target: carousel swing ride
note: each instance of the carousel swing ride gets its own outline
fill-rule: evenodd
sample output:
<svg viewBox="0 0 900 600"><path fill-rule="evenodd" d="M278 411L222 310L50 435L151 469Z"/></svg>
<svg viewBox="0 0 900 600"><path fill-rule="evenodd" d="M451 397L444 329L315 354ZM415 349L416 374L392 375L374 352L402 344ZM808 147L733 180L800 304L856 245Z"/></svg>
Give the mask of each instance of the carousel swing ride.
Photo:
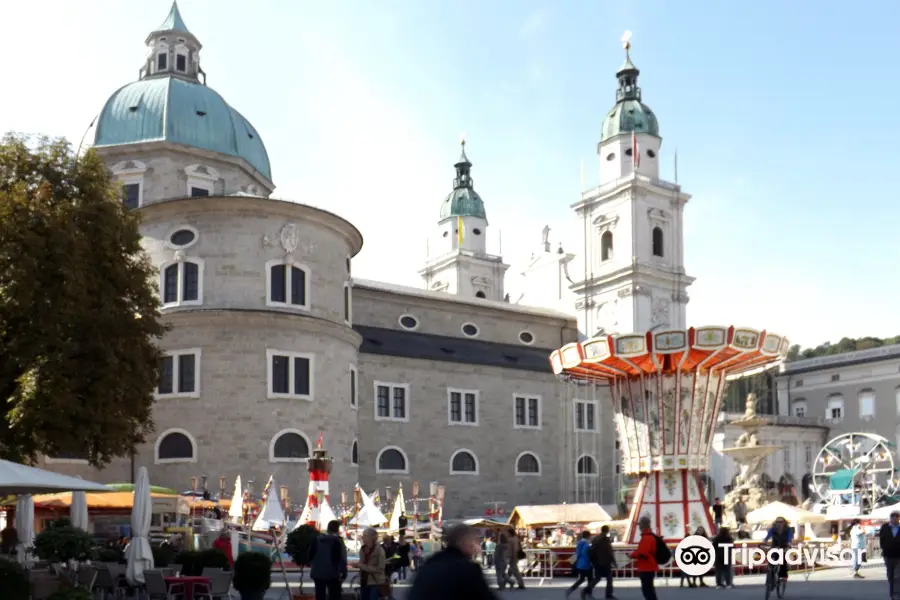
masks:
<svg viewBox="0 0 900 600"><path fill-rule="evenodd" d="M709 532L714 531L707 498L703 491L701 476L708 468L713 435L721 408L727 381L776 366L786 357L790 343L783 336L764 331L735 327L706 326L680 330L668 330L604 336L566 345L550 355L553 372L562 378L609 394L620 444L622 472L627 476L637 476L640 480L631 509L625 542L637 543L640 533L636 524L641 517L650 517L653 529L667 541L677 542L701 525Z"/></svg>

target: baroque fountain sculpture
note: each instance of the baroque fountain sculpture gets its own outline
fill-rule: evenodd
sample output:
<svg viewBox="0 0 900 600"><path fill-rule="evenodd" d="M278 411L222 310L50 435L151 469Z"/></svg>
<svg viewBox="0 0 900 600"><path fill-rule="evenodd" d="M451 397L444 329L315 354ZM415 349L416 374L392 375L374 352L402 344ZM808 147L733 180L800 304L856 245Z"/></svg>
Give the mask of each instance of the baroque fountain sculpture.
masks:
<svg viewBox="0 0 900 600"><path fill-rule="evenodd" d="M777 446L759 445L759 429L769 423L756 413L756 396L752 392L747 398L743 417L730 423L744 430L732 448L723 449L723 454L730 456L737 465L739 471L732 490L725 496L724 503L726 514L732 514L733 506L743 497L749 512L765 505L768 500L768 493L763 487L762 477L766 458L781 448Z"/></svg>

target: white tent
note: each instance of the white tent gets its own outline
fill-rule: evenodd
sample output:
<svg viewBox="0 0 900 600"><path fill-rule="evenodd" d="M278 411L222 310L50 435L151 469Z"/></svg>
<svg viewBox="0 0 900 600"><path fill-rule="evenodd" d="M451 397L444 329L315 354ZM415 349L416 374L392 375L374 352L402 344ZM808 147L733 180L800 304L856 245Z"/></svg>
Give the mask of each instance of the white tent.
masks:
<svg viewBox="0 0 900 600"><path fill-rule="evenodd" d="M231 504L229 508L228 515L234 523L240 523L243 516L243 496L241 476L237 475L235 482L235 486L233 491Z"/></svg>
<svg viewBox="0 0 900 600"><path fill-rule="evenodd" d="M377 527L386 523L387 519L374 503L371 497L367 495L361 487L359 487L363 505L359 510L358 514L349 522L350 525L364 527Z"/></svg>
<svg viewBox="0 0 900 600"><path fill-rule="evenodd" d="M403 493L402 484L398 490L391 516L389 526L390 531L396 531L400 529L400 516L405 514L405 501Z"/></svg>
<svg viewBox="0 0 900 600"><path fill-rule="evenodd" d="M270 476L270 482L268 486L269 491L266 500L258 517L252 527L253 531L267 531L274 526L284 527L286 519L280 498L278 494L278 487L274 479Z"/></svg>
<svg viewBox="0 0 900 600"><path fill-rule="evenodd" d="M0 459L0 496L23 494L53 493L63 491L112 491L104 485L83 480L79 478L62 475L49 471L28 466Z"/></svg>
<svg viewBox="0 0 900 600"><path fill-rule="evenodd" d="M891 513L896 512L900 512L900 503L891 505L880 507L873 510L867 517L873 519L889 519Z"/></svg>
<svg viewBox="0 0 900 600"><path fill-rule="evenodd" d="M798 506L793 506L780 502L775 501L751 512L747 516L748 523L772 523L776 518L781 517L787 520L790 525L794 525L802 523L821 523L827 520L826 516L806 510Z"/></svg>

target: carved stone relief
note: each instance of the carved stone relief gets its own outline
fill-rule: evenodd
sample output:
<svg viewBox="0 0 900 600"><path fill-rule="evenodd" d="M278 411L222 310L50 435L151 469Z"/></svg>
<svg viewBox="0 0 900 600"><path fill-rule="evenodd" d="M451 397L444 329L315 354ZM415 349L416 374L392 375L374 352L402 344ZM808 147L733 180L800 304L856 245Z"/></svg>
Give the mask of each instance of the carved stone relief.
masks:
<svg viewBox="0 0 900 600"><path fill-rule="evenodd" d="M264 246L272 247L280 245L285 253L286 258L291 258L298 249L308 254L315 250L315 246L311 243L301 243L299 228L295 223L287 223L283 227L278 235L274 236L267 234L263 235L263 242Z"/></svg>
<svg viewBox="0 0 900 600"><path fill-rule="evenodd" d="M657 297L653 299L651 313L651 321L655 324L664 324L669 322L670 306L670 301L666 298Z"/></svg>

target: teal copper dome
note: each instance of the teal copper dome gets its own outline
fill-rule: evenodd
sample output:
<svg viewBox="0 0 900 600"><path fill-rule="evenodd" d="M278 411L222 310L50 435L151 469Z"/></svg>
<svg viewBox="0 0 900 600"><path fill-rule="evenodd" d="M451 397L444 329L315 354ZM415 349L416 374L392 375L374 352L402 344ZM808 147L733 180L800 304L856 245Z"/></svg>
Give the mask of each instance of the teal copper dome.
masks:
<svg viewBox="0 0 900 600"><path fill-rule="evenodd" d="M120 88L106 103L97 122L94 146L110 146L155 141L165 141L228 155L244 159L268 180L272 180L268 154L261 138L253 126L215 91L205 85L174 77L144 78Z"/></svg>
<svg viewBox="0 0 900 600"><path fill-rule="evenodd" d="M630 59L630 55L626 53L626 61L617 72L619 86L616 95L617 102L604 119L601 134L601 142L621 134L643 133L659 137L659 126L657 118L651 109L641 101L641 91L637 84L638 76L640 72Z"/></svg>
<svg viewBox="0 0 900 600"><path fill-rule="evenodd" d="M483 201L473 187L473 181L471 177L471 170L472 164L467 157L465 151L465 141L463 141L461 155L455 166L457 175L453 182L454 188L441 204L440 215L440 220L455 217L475 217L487 220Z"/></svg>

